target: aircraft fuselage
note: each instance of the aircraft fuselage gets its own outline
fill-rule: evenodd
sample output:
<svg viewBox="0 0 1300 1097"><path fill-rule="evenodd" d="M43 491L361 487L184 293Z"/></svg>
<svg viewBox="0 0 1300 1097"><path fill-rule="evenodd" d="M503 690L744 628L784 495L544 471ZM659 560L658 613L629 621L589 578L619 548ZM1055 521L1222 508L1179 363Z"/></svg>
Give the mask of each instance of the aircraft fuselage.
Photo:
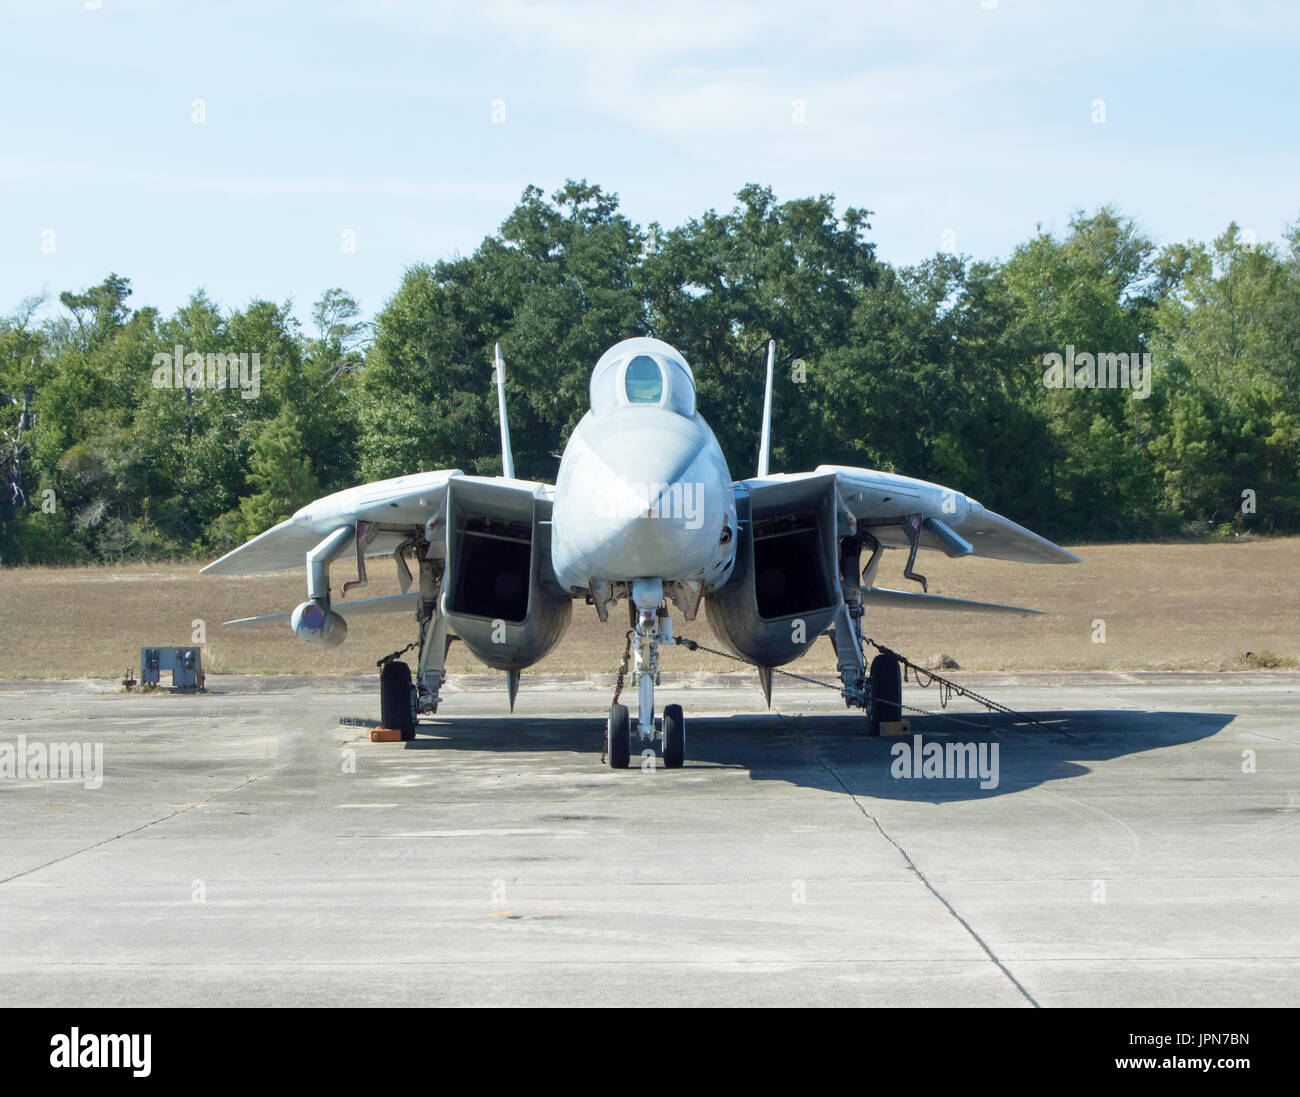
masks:
<svg viewBox="0 0 1300 1097"><path fill-rule="evenodd" d="M659 340L633 339L614 346L599 362L592 378L592 408L575 429L564 450L557 479L552 525L552 559L557 580L566 590L585 590L589 584L644 579L702 582L708 588L726 581L735 559L736 510L730 473L715 435L694 407L694 383L678 352Z"/></svg>

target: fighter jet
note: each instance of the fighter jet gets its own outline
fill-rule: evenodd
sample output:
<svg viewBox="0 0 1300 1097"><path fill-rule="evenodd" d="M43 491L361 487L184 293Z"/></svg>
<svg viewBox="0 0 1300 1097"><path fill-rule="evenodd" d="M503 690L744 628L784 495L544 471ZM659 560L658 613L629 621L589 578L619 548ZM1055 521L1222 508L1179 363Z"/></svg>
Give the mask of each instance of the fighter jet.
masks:
<svg viewBox="0 0 1300 1097"><path fill-rule="evenodd" d="M504 363L498 346L494 355L504 475L487 477L440 469L362 485L325 496L201 570L208 575L245 575L305 566L307 597L295 610L225 623L239 626L286 619L299 639L329 647L343 642L352 616L397 611L413 612L417 628L415 669L395 656L384 660L380 676L380 722L410 740L422 715L438 712L447 652L454 635L486 666L504 671L512 711L522 670L539 661L561 641L579 599L603 621L626 601L638 712L616 702L607 719L606 752L611 768L627 768L634 745L658 744L665 769L683 766L687 726L680 704L654 714L661 647L675 642L669 602L693 622L703 605L713 632L734 656L755 667L770 706L772 671L797 659L824 635L834 645L843 701L866 714L865 734L900 714L901 664L888 652L866 662L861 618L872 605L1020 615L1034 610L930 595L915 565L918 549L1031 563L1071 563L1079 558L950 487L867 468L822 465L812 472L772 474L769 469L775 342L769 342L757 475L733 481L720 446L696 405L696 383L685 357L666 342L641 336L620 342L601 355L590 377L590 407L564 447L555 485L515 478L506 409ZM390 556L395 560L401 594L349 601L348 591L366 584L368 560ZM887 547L907 550L903 572L921 591L877 587L881 555ZM330 568L345 557L357 573L333 595Z"/></svg>

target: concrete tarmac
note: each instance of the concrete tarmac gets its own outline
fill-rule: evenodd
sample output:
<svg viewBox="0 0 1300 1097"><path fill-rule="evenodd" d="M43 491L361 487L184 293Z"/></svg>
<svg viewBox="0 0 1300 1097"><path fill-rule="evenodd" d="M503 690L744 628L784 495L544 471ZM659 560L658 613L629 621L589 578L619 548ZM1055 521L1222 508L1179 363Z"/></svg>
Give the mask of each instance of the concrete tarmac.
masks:
<svg viewBox="0 0 1300 1097"><path fill-rule="evenodd" d="M103 781L0 776L0 1005L963 1005L967 1006L1294 1005L1300 1002L1300 674L981 676L974 688L1051 725L1048 731L954 701L947 711L978 726L913 715L922 742L971 743L990 766L997 746L997 785L967 776L900 777L899 740L870 739L832 691L777 681L779 715L765 712L754 680L664 683L658 701L683 703L688 729L686 767L611 769L599 764L608 686L527 678L512 717L503 689L453 691L412 743L370 743L368 728L339 722L378 716L374 680L211 678L206 696L120 694L106 683L0 682L0 766L39 745L102 745ZM907 686L904 703L937 711L936 691Z"/></svg>

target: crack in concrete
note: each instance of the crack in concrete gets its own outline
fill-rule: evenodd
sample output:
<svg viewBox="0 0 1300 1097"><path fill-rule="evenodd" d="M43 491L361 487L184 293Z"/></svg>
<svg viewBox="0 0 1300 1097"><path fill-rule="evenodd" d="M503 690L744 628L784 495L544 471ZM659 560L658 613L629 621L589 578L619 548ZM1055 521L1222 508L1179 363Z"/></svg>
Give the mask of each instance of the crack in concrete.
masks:
<svg viewBox="0 0 1300 1097"><path fill-rule="evenodd" d="M265 775L256 775L228 789L223 790L208 798L120 833L85 846L28 869L13 874L0 880L0 886L15 880L32 874L123 838L142 831L211 803L215 800L250 784Z"/></svg>
<svg viewBox="0 0 1300 1097"><path fill-rule="evenodd" d="M788 727L830 776L834 779L853 802L863 816L874 825L882 837L892 845L903 858L907 866L965 930L990 960L1002 973L1032 1007L1041 1008L1040 1004L1015 977L1003 962L965 918L960 915L950 901L933 885L908 852L882 825L851 790L838 772L796 726L791 725L787 717L782 714L778 714L783 724Z"/></svg>

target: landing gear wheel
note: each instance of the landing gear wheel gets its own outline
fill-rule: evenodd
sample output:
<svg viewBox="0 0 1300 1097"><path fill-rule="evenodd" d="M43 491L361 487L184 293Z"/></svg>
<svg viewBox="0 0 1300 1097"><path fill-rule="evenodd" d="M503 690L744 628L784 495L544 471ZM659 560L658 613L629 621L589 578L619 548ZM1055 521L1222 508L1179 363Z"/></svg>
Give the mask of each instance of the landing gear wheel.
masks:
<svg viewBox="0 0 1300 1097"><path fill-rule="evenodd" d="M612 769L628 769L630 758L630 719L628 706L616 704L611 707L607 727L607 752L609 764Z"/></svg>
<svg viewBox="0 0 1300 1097"><path fill-rule="evenodd" d="M895 655L882 653L873 659L870 670L870 677L872 688L872 702L869 735L880 736L882 723L901 719L901 687L902 683L901 664Z"/></svg>
<svg viewBox="0 0 1300 1097"><path fill-rule="evenodd" d="M684 762L685 742L685 725L683 711L679 704L671 704L664 709L662 724L663 734L663 761L665 768L681 768Z"/></svg>
<svg viewBox="0 0 1300 1097"><path fill-rule="evenodd" d="M411 741L414 737L415 722L411 670L407 663L391 659L381 670L380 679L381 725L401 732L402 741Z"/></svg>

